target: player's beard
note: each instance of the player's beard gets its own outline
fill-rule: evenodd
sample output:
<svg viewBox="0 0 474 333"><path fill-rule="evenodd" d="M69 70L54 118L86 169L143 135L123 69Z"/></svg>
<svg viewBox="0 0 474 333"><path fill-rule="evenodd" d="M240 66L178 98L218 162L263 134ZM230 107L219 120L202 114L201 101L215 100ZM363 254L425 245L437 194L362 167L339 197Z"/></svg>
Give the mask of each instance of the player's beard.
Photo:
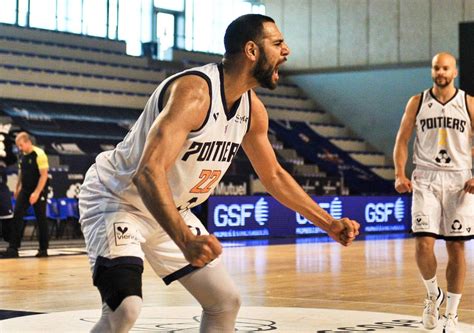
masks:
<svg viewBox="0 0 474 333"><path fill-rule="evenodd" d="M444 77L437 77L433 78L433 81L436 86L440 88L444 88L450 85L452 81L452 79Z"/></svg>
<svg viewBox="0 0 474 333"><path fill-rule="evenodd" d="M273 82L273 74L275 69L269 64L265 53L261 47L260 49L260 56L253 70L253 77L257 80L261 87L267 88L273 90L277 87L277 82Z"/></svg>

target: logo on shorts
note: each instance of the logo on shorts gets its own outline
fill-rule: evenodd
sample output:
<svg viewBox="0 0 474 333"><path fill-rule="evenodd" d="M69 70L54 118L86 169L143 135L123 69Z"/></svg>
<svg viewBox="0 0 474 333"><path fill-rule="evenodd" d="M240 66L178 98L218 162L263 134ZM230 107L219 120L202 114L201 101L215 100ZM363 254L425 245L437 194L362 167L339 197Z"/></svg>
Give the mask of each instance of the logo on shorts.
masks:
<svg viewBox="0 0 474 333"><path fill-rule="evenodd" d="M429 223L428 216L424 215L418 215L420 216L416 216L415 219L414 224L415 230L420 230L420 229L424 230L429 229Z"/></svg>
<svg viewBox="0 0 474 333"><path fill-rule="evenodd" d="M128 226L131 226L127 223L121 222L116 222L118 223L114 223L114 230L115 244L116 246L120 246L132 244L139 244L139 242L136 235L130 230Z"/></svg>
<svg viewBox="0 0 474 333"><path fill-rule="evenodd" d="M456 219L457 220L454 220L451 226L451 233L462 233L463 226L462 225L460 221Z"/></svg>

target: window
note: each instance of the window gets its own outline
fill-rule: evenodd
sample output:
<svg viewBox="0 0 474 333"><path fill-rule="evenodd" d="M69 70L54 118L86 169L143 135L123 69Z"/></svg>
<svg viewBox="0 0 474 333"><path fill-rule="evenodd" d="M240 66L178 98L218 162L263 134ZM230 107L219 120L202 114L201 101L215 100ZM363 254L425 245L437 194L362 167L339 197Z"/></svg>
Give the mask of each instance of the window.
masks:
<svg viewBox="0 0 474 333"><path fill-rule="evenodd" d="M158 51L158 59L170 59L166 54L167 51L174 46L175 34L175 17L173 14L158 12L157 15L157 29L156 33L157 37L157 41L159 46Z"/></svg>
<svg viewBox="0 0 474 333"><path fill-rule="evenodd" d="M165 60L171 60L172 56L172 52L170 52L173 47L184 48L184 32L185 0L154 0L153 17L153 29L152 40L158 45L158 59Z"/></svg>
<svg viewBox="0 0 474 333"><path fill-rule="evenodd" d="M16 0L3 0L1 5L0 16L0 22L8 23L12 24L16 23Z"/></svg>
<svg viewBox="0 0 474 333"><path fill-rule="evenodd" d="M185 25L186 29L185 48L189 50L223 54L224 50L223 40L226 28L230 22L239 16L248 13L256 13L265 14L265 6L258 4L254 4L247 1L239 0L228 0L224 1L218 0L209 0L205 2L196 0L186 0L186 21Z"/></svg>
<svg viewBox="0 0 474 333"><path fill-rule="evenodd" d="M184 0L154 0L154 6L159 9L164 9L179 12L183 12L184 10Z"/></svg>
<svg viewBox="0 0 474 333"><path fill-rule="evenodd" d="M109 11L107 31L107 37L111 39L114 39L118 37L117 34L118 30L117 28L118 10L117 6L118 4L118 0L109 0L108 3L109 7Z"/></svg>
<svg viewBox="0 0 474 333"><path fill-rule="evenodd" d="M223 38L225 29L232 20L245 13L265 13L265 7L255 0L115 0L0 0L0 22L53 30L64 31L127 41L127 54L136 55L142 55L142 42L156 42L159 46L159 59L169 59L166 51L173 47L204 52L219 53L224 53Z"/></svg>
<svg viewBox="0 0 474 333"><path fill-rule="evenodd" d="M57 21L57 30L75 33L82 33L82 24L81 22L83 14L82 13L83 11L82 0L59 0L57 10L58 14Z"/></svg>
<svg viewBox="0 0 474 333"><path fill-rule="evenodd" d="M118 31L120 40L125 40L127 44L127 53L133 55L141 55L141 1L129 0L120 0L119 5L119 21L118 25L119 27Z"/></svg>
<svg viewBox="0 0 474 333"><path fill-rule="evenodd" d="M87 35L102 37L106 37L107 33L107 0L83 0L83 33Z"/></svg>
<svg viewBox="0 0 474 333"><path fill-rule="evenodd" d="M19 1L18 12L18 24L24 26L29 26L29 4L28 6L29 0L21 0Z"/></svg>
<svg viewBox="0 0 474 333"><path fill-rule="evenodd" d="M56 0L30 0L30 11L29 26L33 27L54 30L56 29Z"/></svg>

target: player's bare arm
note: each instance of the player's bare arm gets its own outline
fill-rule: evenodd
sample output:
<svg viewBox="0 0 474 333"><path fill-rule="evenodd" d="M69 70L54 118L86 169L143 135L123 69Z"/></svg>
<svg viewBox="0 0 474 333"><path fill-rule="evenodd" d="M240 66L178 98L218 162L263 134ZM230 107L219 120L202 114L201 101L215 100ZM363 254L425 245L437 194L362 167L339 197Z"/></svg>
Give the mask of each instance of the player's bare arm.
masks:
<svg viewBox="0 0 474 333"><path fill-rule="evenodd" d="M420 102L420 94L415 96L411 97L407 104L396 138L393 155L395 170L395 188L398 193L412 192L412 186L411 182L407 177L405 171L408 155L408 143L414 131L416 120L416 115Z"/></svg>
<svg viewBox="0 0 474 333"><path fill-rule="evenodd" d="M329 215L326 211L318 206L304 191L301 187L294 179L278 162L272 147L268 139L268 117L266 109L254 92L252 92L252 103L251 107L252 117L249 131L245 137L242 144L244 150L262 183L270 194L287 207L299 213L327 232L333 239L346 246L350 244L358 233L359 224L356 222L347 218L336 220Z"/></svg>
<svg viewBox="0 0 474 333"><path fill-rule="evenodd" d="M166 176L167 171L176 159L189 132L199 128L205 120L210 104L208 86L204 79L197 76L185 76L176 80L168 89L165 95L165 107L155 121L148 135L146 145L136 173L133 180L148 210L183 252L187 260L194 266L201 267L218 256L222 251L221 245L213 235L199 236L193 235L176 208Z"/></svg>
<svg viewBox="0 0 474 333"><path fill-rule="evenodd" d="M468 95L467 98L467 105L470 116L472 129L471 127L471 137L474 137L474 97ZM466 182L464 187L464 191L468 193L474 194L474 178L472 178ZM471 148L471 150L474 158L474 147Z"/></svg>

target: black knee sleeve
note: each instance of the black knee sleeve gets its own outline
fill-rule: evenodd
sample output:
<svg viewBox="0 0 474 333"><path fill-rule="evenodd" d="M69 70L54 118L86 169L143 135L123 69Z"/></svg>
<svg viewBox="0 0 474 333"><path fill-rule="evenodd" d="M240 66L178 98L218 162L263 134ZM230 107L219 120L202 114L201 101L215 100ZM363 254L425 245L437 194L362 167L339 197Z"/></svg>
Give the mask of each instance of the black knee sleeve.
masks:
<svg viewBox="0 0 474 333"><path fill-rule="evenodd" d="M99 257L95 265L93 278L94 284L98 289L101 295L102 300L114 311L116 310L124 299L129 296L138 296L142 299L142 284L143 262L140 258L132 257L121 257L113 259L108 259Z"/></svg>

